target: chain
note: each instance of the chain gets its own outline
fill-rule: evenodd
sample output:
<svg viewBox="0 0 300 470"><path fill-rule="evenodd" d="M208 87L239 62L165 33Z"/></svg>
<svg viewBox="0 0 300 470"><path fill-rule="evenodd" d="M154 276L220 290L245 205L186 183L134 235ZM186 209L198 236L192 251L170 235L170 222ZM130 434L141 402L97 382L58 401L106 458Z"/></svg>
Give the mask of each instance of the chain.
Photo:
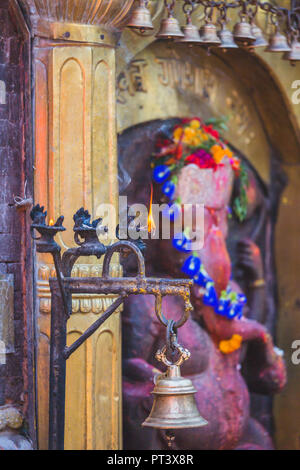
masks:
<svg viewBox="0 0 300 470"><path fill-rule="evenodd" d="M271 4L270 2L262 2L258 0L239 0L231 2L228 2L224 0L217 1L213 0L196 0L192 3L195 5L202 5L207 9L212 8L216 8L220 10L227 9L241 8L242 12L246 14L252 10L252 9L248 7L254 7L255 12L254 16L259 8L267 13L271 13L280 16L284 15L288 17L288 12L292 12L292 14L300 15L300 7L295 8L292 10ZM250 12L251 16L254 14Z"/></svg>

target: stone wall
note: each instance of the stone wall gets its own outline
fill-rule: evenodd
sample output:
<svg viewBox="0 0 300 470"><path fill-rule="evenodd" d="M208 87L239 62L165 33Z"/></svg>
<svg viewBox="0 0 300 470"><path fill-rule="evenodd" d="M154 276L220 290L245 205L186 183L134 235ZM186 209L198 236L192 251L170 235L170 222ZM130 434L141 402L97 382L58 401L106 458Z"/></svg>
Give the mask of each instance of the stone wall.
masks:
<svg viewBox="0 0 300 470"><path fill-rule="evenodd" d="M24 27L18 24L18 12L16 2L8 0L1 0L0 9L0 275L13 274L14 278L14 306L12 314L14 318L14 352L9 350L5 358L6 363L1 365L0 390L0 432L3 419L1 406L13 404L27 417L29 413L33 421L33 416L29 409L32 391L32 381L28 375L31 360L30 347L32 340L31 324L32 318L32 279L31 246L28 235L29 221L29 207L17 208L15 204L15 197L23 197L26 190L26 196L30 198L32 175L32 163L30 159L31 149L29 133L30 120L29 107L29 68L25 65L28 61L28 44L24 38ZM5 407L5 416L9 413Z"/></svg>

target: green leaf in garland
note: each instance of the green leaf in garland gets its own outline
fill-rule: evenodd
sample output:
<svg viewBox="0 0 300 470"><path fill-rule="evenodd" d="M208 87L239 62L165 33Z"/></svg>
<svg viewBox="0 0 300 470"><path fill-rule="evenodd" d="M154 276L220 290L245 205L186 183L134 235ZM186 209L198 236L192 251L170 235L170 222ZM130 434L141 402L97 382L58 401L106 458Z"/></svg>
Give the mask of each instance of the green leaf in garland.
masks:
<svg viewBox="0 0 300 470"><path fill-rule="evenodd" d="M233 209L235 214L240 222L242 222L246 219L248 207L248 203L246 190L249 186L249 182L247 170L243 162L241 163L239 179L240 177L240 185L239 192L240 192L239 196L234 199L233 205Z"/></svg>

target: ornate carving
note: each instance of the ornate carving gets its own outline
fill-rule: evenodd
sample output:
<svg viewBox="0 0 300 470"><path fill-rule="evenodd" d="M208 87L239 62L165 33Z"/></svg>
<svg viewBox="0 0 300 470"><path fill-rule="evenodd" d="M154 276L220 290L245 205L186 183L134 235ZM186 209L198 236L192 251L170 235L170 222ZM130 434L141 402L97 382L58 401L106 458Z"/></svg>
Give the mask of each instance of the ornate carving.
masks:
<svg viewBox="0 0 300 470"><path fill-rule="evenodd" d="M83 295L73 296L72 305L72 313L82 313L84 314L91 313L99 315L105 311L109 305L111 305L115 299L114 295L99 296ZM39 309L42 314L51 314L51 309L50 290L48 281L50 277L56 277L54 265L41 264L38 268L38 287ZM102 273L102 265L80 264L76 264L73 269L72 274L73 277L99 277ZM117 277L122 277L122 269L120 265L116 263L112 263L110 267L110 276ZM120 312L121 308L116 311Z"/></svg>
<svg viewBox="0 0 300 470"><path fill-rule="evenodd" d="M2 431L7 428L14 429L20 429L23 423L23 418L19 410L11 405L7 405L5 406L0 407L0 431Z"/></svg>

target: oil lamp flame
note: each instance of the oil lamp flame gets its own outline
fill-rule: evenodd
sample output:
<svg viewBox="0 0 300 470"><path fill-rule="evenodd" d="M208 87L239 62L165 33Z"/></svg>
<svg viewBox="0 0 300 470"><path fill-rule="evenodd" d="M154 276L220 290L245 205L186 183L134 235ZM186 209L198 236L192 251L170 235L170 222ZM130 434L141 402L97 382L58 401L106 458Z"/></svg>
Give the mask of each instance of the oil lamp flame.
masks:
<svg viewBox="0 0 300 470"><path fill-rule="evenodd" d="M54 226L54 220L51 218L49 222L49 226Z"/></svg>
<svg viewBox="0 0 300 470"><path fill-rule="evenodd" d="M148 233L154 234L156 229L156 226L154 220L152 211L153 193L153 186L151 183L151 191L150 202L148 220Z"/></svg>

